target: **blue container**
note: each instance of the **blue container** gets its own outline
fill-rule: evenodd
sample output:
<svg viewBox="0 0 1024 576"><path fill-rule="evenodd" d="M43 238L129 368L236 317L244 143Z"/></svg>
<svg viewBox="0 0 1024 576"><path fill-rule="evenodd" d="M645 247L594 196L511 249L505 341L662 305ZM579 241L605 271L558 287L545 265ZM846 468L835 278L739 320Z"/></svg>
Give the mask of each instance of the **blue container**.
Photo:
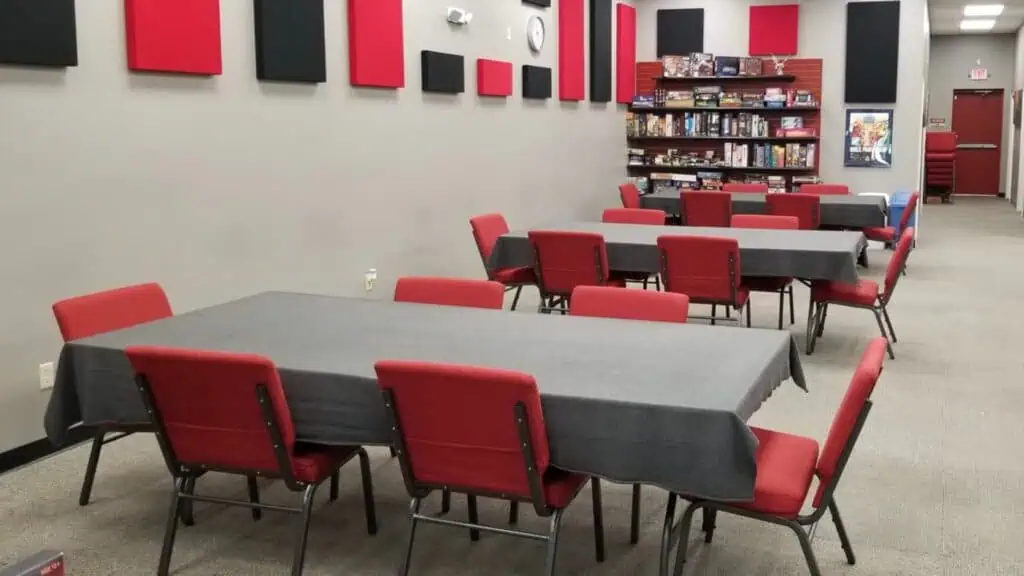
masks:
<svg viewBox="0 0 1024 576"><path fill-rule="evenodd" d="M899 228L899 224L902 217L903 212L909 208L908 204L912 194L908 192L897 192L892 195L889 202L889 225L896 229L896 238L899 238L902 232ZM912 227L916 227L917 219L916 211L910 218L908 225Z"/></svg>

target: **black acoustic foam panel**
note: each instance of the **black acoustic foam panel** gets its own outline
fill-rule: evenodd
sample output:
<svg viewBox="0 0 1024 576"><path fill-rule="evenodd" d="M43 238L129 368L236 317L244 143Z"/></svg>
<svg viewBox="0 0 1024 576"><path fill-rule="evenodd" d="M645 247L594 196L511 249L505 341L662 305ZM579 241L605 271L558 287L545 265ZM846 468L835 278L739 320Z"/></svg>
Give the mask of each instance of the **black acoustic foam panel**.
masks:
<svg viewBox="0 0 1024 576"><path fill-rule="evenodd" d="M522 74L523 98L534 99L547 99L552 97L552 77L551 68L526 65L522 67Z"/></svg>
<svg viewBox="0 0 1024 576"><path fill-rule="evenodd" d="M610 102L612 98L612 0L590 0L590 102Z"/></svg>
<svg viewBox="0 0 1024 576"><path fill-rule="evenodd" d="M464 57L460 55L423 50L421 57L422 91L455 94L464 92L465 88Z"/></svg>
<svg viewBox="0 0 1024 576"><path fill-rule="evenodd" d="M522 0L523 3L530 4L541 7L551 7L551 0Z"/></svg>
<svg viewBox="0 0 1024 576"><path fill-rule="evenodd" d="M324 14L324 0L254 0L257 78L261 80L316 83L326 81Z"/></svg>
<svg viewBox="0 0 1024 576"><path fill-rule="evenodd" d="M704 51L704 9L665 9L657 11L657 56L672 55L685 55L695 52L699 53Z"/></svg>
<svg viewBox="0 0 1024 576"><path fill-rule="evenodd" d="M897 97L900 4L896 1L879 2L852 2L847 4L846 57L845 80L845 103L896 103Z"/></svg>
<svg viewBox="0 0 1024 576"><path fill-rule="evenodd" d="M78 66L75 8L75 0L0 0L0 63L36 66L59 67Z"/></svg>

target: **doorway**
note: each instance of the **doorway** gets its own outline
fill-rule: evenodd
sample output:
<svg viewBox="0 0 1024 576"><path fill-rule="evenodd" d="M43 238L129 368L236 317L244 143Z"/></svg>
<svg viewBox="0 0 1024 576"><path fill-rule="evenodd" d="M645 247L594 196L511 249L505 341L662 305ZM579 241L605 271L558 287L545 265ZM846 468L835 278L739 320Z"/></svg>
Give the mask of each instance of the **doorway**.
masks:
<svg viewBox="0 0 1024 576"><path fill-rule="evenodd" d="M1000 194L1002 154L1001 150L1004 106L1004 94L1002 89L985 90L954 90L952 118L952 128L958 138L955 166L956 170L955 189L957 194L969 194L995 196Z"/></svg>

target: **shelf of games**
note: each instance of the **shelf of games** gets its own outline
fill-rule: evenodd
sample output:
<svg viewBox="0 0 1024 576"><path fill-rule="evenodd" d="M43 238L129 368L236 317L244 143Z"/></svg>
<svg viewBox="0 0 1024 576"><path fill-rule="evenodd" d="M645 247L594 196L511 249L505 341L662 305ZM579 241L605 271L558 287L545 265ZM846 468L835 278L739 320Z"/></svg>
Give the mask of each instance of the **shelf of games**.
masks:
<svg viewBox="0 0 1024 576"><path fill-rule="evenodd" d="M788 191L805 183L817 182L820 125L821 59L789 59L783 63L757 58L714 56L710 54L691 54L687 56L664 56L660 62L642 62L637 64L637 93L626 116L627 168L630 178L643 193L666 189L716 189L726 182L754 182L767 184L772 191Z"/></svg>

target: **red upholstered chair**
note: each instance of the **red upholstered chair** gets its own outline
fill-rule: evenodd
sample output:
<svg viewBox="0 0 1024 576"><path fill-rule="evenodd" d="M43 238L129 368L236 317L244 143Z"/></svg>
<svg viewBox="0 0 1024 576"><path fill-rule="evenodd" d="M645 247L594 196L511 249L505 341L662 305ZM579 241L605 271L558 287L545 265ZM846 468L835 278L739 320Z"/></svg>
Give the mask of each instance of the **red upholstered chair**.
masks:
<svg viewBox="0 0 1024 576"><path fill-rule="evenodd" d="M906 229L917 208L920 196L920 192L916 191L911 194L906 207L902 212L898 226L873 227L866 228L862 231L867 239L886 243L889 247L894 245L898 239L899 235L902 230Z"/></svg>
<svg viewBox="0 0 1024 576"><path fill-rule="evenodd" d="M780 330L784 329L783 322L786 294L789 298L790 318L790 324L795 323L794 299L792 282L794 278L778 277L743 277L742 283L754 292L775 293L779 294L778 326ZM748 215L733 215L732 220L732 228L795 230L799 229L799 219L793 216Z"/></svg>
<svg viewBox="0 0 1024 576"><path fill-rule="evenodd" d="M766 194L770 191L767 184L757 183L727 182L723 187L721 191L731 193L759 193Z"/></svg>
<svg viewBox="0 0 1024 576"><path fill-rule="evenodd" d="M807 354L813 354L816 339L822 335L829 305L835 305L868 309L873 312L882 336L886 338L889 357L894 358L892 344L897 342L887 308L912 246L915 228L907 228L900 237L893 255L887 265L883 287L871 280L861 279L855 285L831 281L825 282L817 281L812 283L811 290L810 310L808 315Z"/></svg>
<svg viewBox="0 0 1024 576"><path fill-rule="evenodd" d="M797 535L811 574L817 576L821 575L806 527L814 527L828 510L832 518L848 563L854 565L855 557L837 506L835 492L872 405L871 396L883 369L885 342L883 338L874 338L864 352L845 395L835 415L824 444L821 448L815 439L754 427L750 427L758 442L755 457L757 470L753 501L734 503L694 500L686 509L679 523L680 534L674 574L681 574L686 558L687 545L693 514L699 509L704 509L706 522L710 511L711 520L705 524L705 542L712 542L715 512L720 511L787 527ZM674 518L676 495L671 494L667 506L664 534L669 535ZM667 574L671 538L665 537L661 554L662 575ZM818 482L812 502L813 509L808 515L801 514L804 503L809 495L814 477Z"/></svg>
<svg viewBox="0 0 1024 576"><path fill-rule="evenodd" d="M515 289L515 293L511 309L515 310L523 287L537 284L533 268L528 266L493 269L488 265L491 255L499 237L509 232L509 228L505 219L501 214L493 213L472 217L470 221L475 241L489 279L500 283L504 286L506 291Z"/></svg>
<svg viewBox="0 0 1024 576"><path fill-rule="evenodd" d="M624 183L619 186L620 197L623 208L634 209L640 209L641 207L640 196L639 191L635 185L631 183Z"/></svg>
<svg viewBox="0 0 1024 576"><path fill-rule="evenodd" d="M830 195L850 195L849 186L838 184L804 184L799 187L799 193L804 194L810 194L819 196Z"/></svg>
<svg viewBox="0 0 1024 576"><path fill-rule="evenodd" d="M601 234L588 232L549 230L534 230L527 234L534 253L535 272L541 296L540 312L549 312L557 306L563 315L576 286L592 285L626 287L622 277L612 277L609 267L605 240Z"/></svg>
<svg viewBox="0 0 1024 576"><path fill-rule="evenodd" d="M398 279L395 288L394 301L401 302L494 309L502 310L504 289L499 282L481 280L448 278L424 277L403 277Z"/></svg>
<svg viewBox="0 0 1024 576"><path fill-rule="evenodd" d="M164 290L155 282L114 289L66 299L53 304L52 309L64 341L67 342L121 329L172 316L172 311ZM125 426L112 423L104 423L99 425L95 433L79 500L80 506L88 505L101 451L103 445L117 440L137 431L152 431L152 426Z"/></svg>
<svg viewBox="0 0 1024 576"><path fill-rule="evenodd" d="M717 191L685 191L680 194L681 208L681 221L684 226L707 227L729 227L732 213L732 196L728 193Z"/></svg>
<svg viewBox="0 0 1024 576"><path fill-rule="evenodd" d="M785 194L771 194L766 197L766 211L769 215L782 216L794 216L798 218L801 230L818 230L820 223L820 197L812 194L793 193Z"/></svg>
<svg viewBox="0 0 1024 576"><path fill-rule="evenodd" d="M602 214L602 222L609 223L647 225L664 225L666 220L666 215L664 211L655 209L629 208L613 208L604 210Z"/></svg>
<svg viewBox="0 0 1024 576"><path fill-rule="evenodd" d="M557 469L551 465L541 400L536 381L529 374L479 367L387 360L375 364L378 381L390 419L405 484L412 499L410 507L411 524L408 547L399 574L408 575L416 530L418 522L436 523L469 528L472 540L478 540L480 530L547 541L548 549L545 575L554 574L560 523L563 512L590 479L592 490L596 555L599 562L604 560L603 524L599 480ZM479 524L476 503L477 496L507 500L517 505L521 501L531 503L539 516L550 518L550 527L546 535ZM468 523L419 513L423 498L439 488L468 495Z"/></svg>
<svg viewBox="0 0 1024 576"><path fill-rule="evenodd" d="M958 138L956 133L930 131L926 133L925 148L925 176L926 188L928 195L939 195L943 202L952 202L952 195L955 191L955 173L957 144Z"/></svg>
<svg viewBox="0 0 1024 576"><path fill-rule="evenodd" d="M377 531L368 456L361 447L313 446L297 442L296 433L278 371L272 361L261 356L210 351L148 347L130 347L125 352L136 373L136 381L146 407L153 417L161 450L175 483L157 575L168 575L176 532L179 506L186 500L249 507L257 519L259 510L281 511L299 515L291 575L302 575L309 522L316 488L325 480L331 479L330 500L337 500L340 468L357 455L360 461L367 526L370 535ZM247 476L249 488L248 500L196 495L185 488L188 482L207 472L218 472ZM257 476L283 479L289 490L302 493L301 505L293 507L260 504L256 480Z"/></svg>
<svg viewBox="0 0 1024 576"><path fill-rule="evenodd" d="M603 210L602 222L609 223L647 225L665 225L666 215L664 211L655 209L616 208ZM647 288L652 275L640 272L638 273L627 273L617 275L627 282L642 283L643 289ZM660 280L657 275L653 275L656 289L660 291Z"/></svg>
<svg viewBox="0 0 1024 576"><path fill-rule="evenodd" d="M667 292L650 292L591 286L581 286L574 291L570 312L571 316L597 317L656 322L669 322L684 323L688 320L689 298L682 294ZM630 541L634 544L638 542L641 499L641 484L633 484Z"/></svg>
<svg viewBox="0 0 1024 576"><path fill-rule="evenodd" d="M712 308L710 317L693 316L711 320L712 325L722 318L716 316L718 304L726 308L726 320L732 321L730 310L734 308L741 313L746 306L749 326L749 289L741 283L739 246L736 239L698 236L664 235L658 237L657 244L661 253L662 279L665 291L686 294L691 304L710 304Z"/></svg>

